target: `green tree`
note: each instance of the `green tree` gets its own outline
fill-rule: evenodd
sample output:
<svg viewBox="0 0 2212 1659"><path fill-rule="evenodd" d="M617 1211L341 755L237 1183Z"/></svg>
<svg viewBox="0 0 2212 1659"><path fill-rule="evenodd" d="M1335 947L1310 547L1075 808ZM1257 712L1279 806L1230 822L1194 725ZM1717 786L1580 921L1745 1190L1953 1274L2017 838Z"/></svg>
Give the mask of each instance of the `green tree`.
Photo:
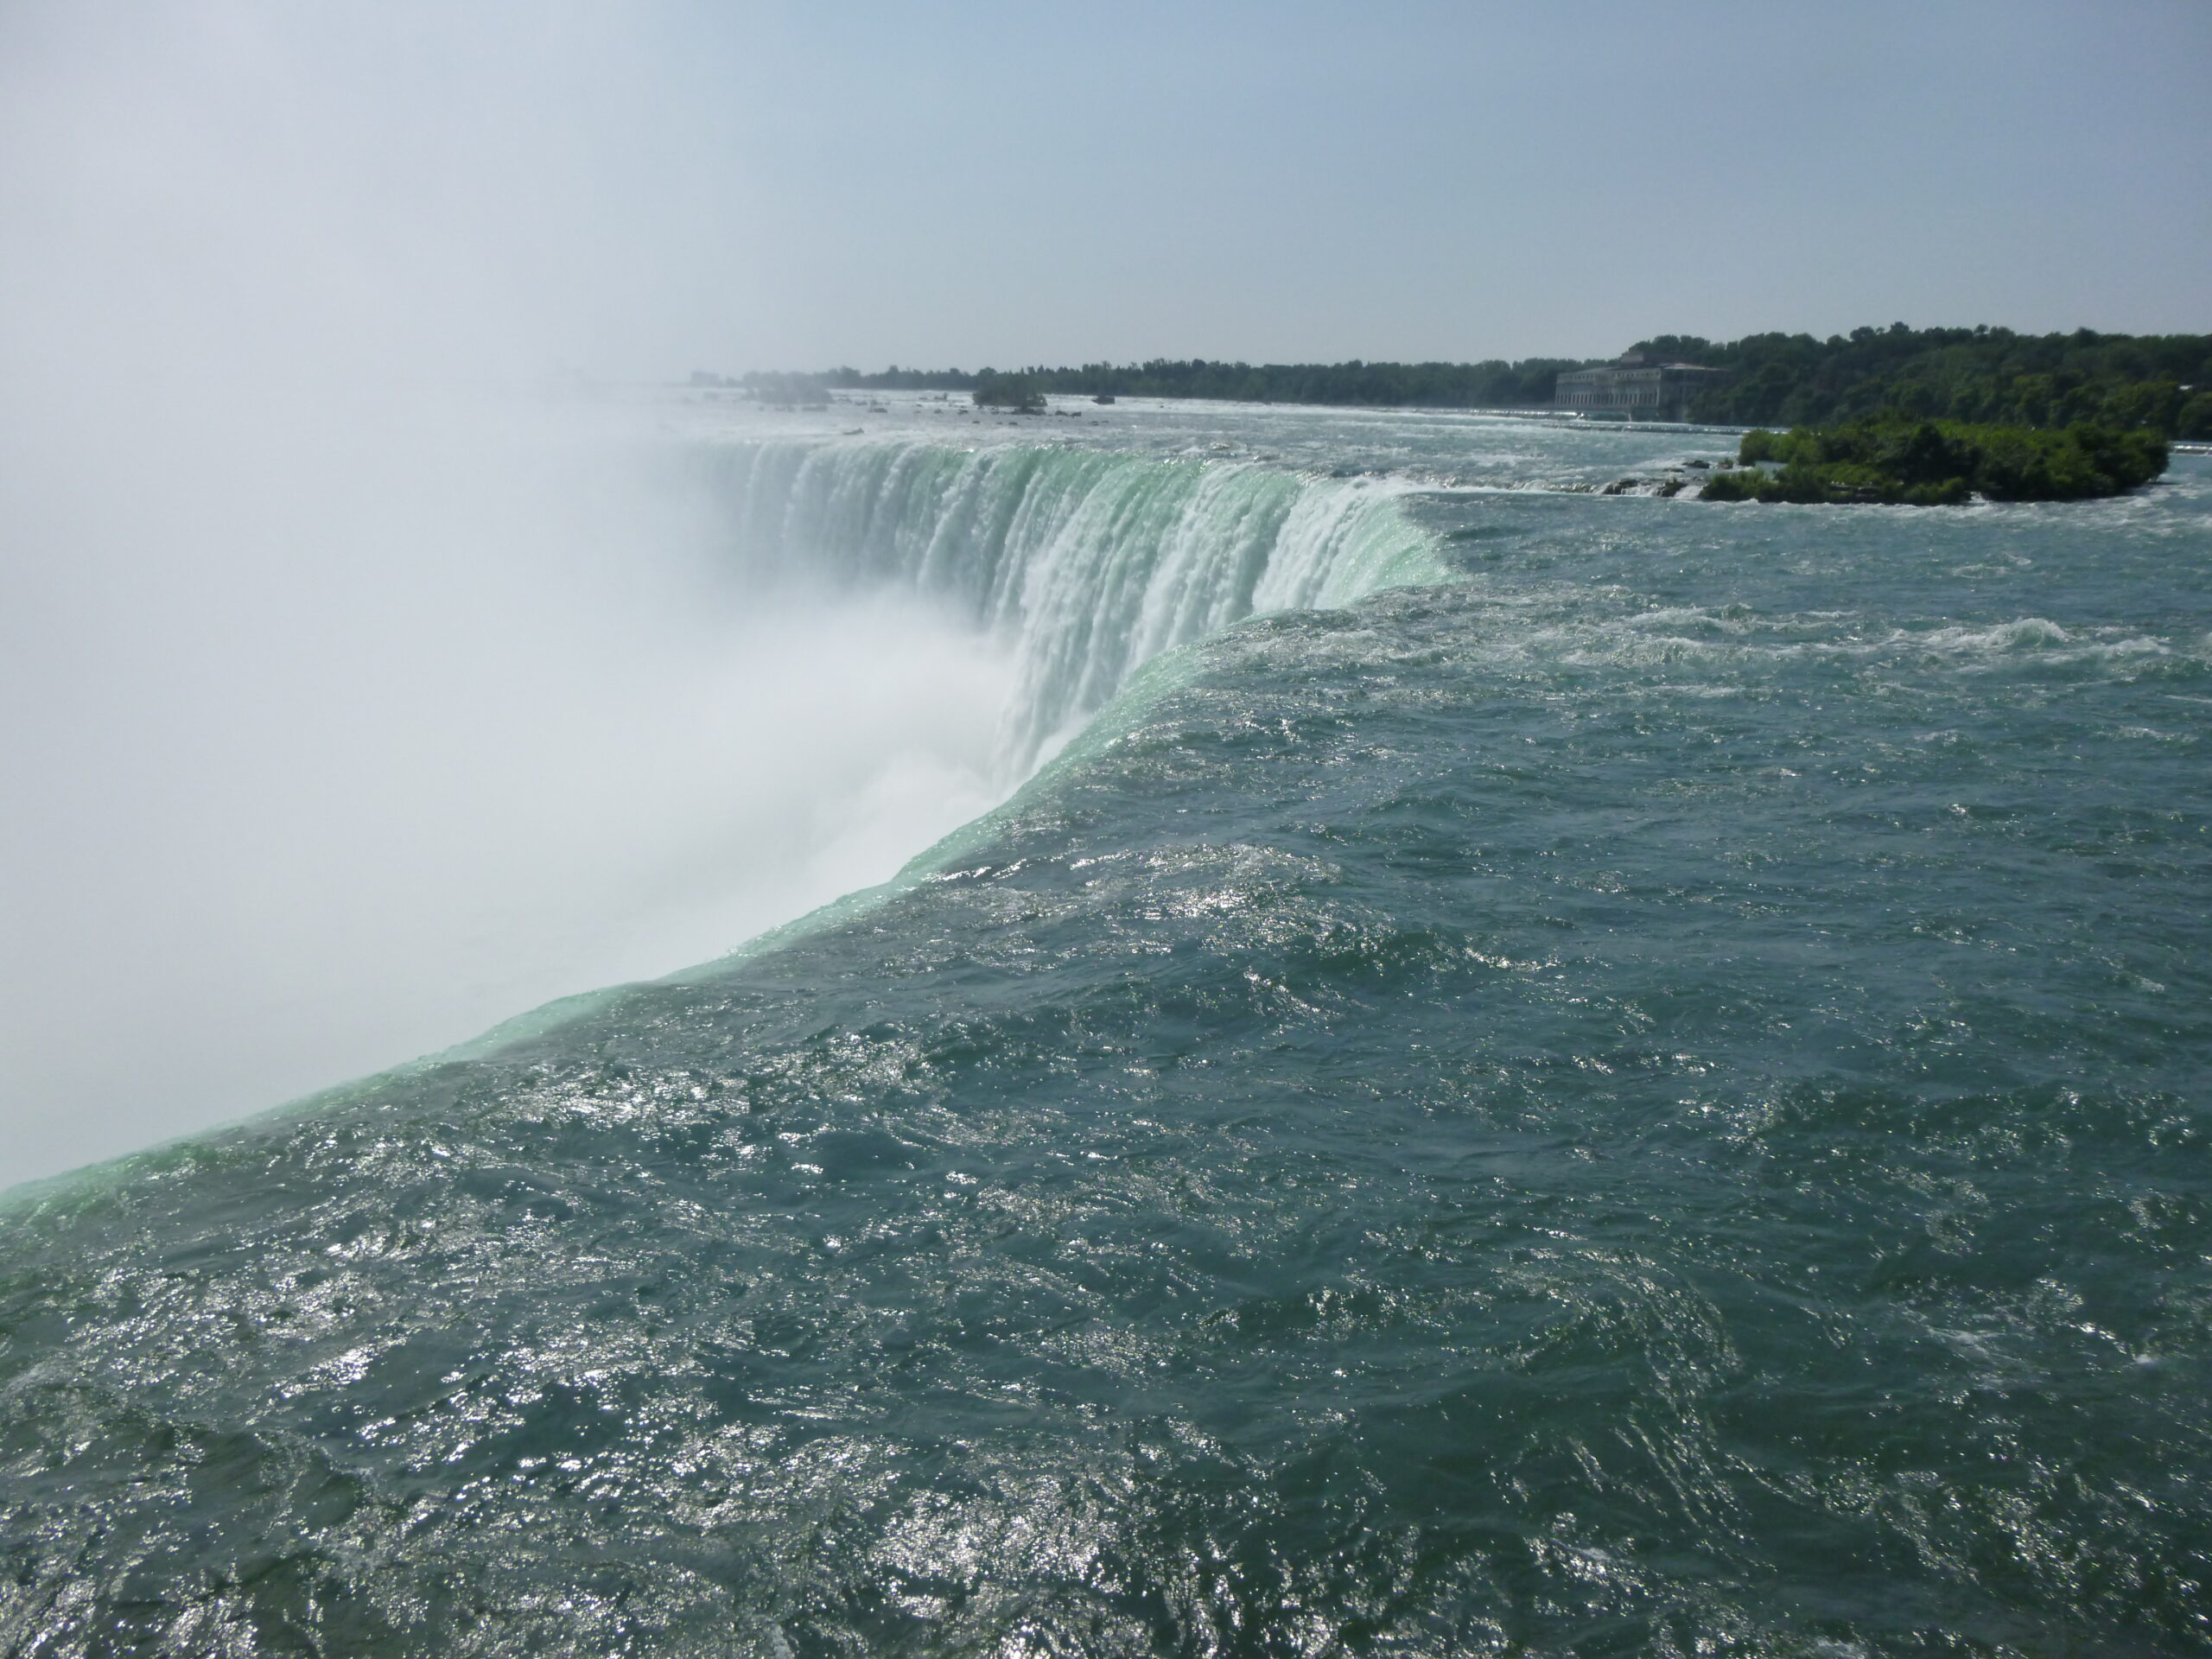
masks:
<svg viewBox="0 0 2212 1659"><path fill-rule="evenodd" d="M1710 501L1868 502L1929 505L1961 502L1974 491L1999 500L2075 499L2119 493L2157 478L2168 463L2167 442L2157 432L2079 422L2062 430L1922 421L1890 415L1823 428L1799 427L1783 434L1759 429L1745 435L1738 448L1742 470L1713 476L1700 494Z"/></svg>
<svg viewBox="0 0 2212 1659"><path fill-rule="evenodd" d="M980 373L971 397L976 405L1027 412L1040 412L1046 405L1046 396L1030 376L1020 374L1001 374L987 368Z"/></svg>

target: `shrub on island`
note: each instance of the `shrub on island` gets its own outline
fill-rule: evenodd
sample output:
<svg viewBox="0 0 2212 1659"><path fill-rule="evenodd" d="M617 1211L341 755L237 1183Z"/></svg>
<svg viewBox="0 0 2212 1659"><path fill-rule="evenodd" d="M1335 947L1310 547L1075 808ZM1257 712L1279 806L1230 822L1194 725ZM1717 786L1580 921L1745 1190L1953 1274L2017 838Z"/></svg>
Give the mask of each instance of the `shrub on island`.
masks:
<svg viewBox="0 0 2212 1659"><path fill-rule="evenodd" d="M2124 493L2165 471L2169 447L2158 434L2081 423L2059 430L1918 420L1885 415L1826 428L1800 427L1783 433L1754 429L1741 440L1738 470L1713 476L1702 490L1703 499L1936 505L1962 502L1974 493L2004 501L2077 499Z"/></svg>
<svg viewBox="0 0 2212 1659"><path fill-rule="evenodd" d="M830 399L824 376L787 373L757 373L746 376L743 382L763 405L769 407L816 409L828 407Z"/></svg>
<svg viewBox="0 0 2212 1659"><path fill-rule="evenodd" d="M975 404L980 407L1009 409L1020 412L1039 412L1046 408L1046 397L1027 375L1004 374L986 369L981 372L972 395Z"/></svg>

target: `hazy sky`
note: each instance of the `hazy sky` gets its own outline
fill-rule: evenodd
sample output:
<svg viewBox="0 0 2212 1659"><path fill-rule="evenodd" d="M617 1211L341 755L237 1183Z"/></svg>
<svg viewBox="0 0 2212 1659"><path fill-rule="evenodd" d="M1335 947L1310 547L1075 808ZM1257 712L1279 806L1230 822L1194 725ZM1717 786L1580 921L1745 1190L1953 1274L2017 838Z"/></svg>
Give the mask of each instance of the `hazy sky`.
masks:
<svg viewBox="0 0 2212 1659"><path fill-rule="evenodd" d="M498 350L619 373L747 366L1061 361L1170 354L1277 360L1603 353L1651 332L1836 331L1895 320L2133 331L2212 328L2212 6L2201 0L1912 0L1313 3L760 3L23 4L0 10L0 47L29 154L71 192L162 199L188 223L130 254L171 257L194 232L252 248L272 222L302 232L284 251L337 308L445 303ZM97 111L92 181L53 133Z"/></svg>
<svg viewBox="0 0 2212 1659"><path fill-rule="evenodd" d="M1841 331L1859 323L1993 321L2023 328L2212 329L2212 7L2194 0L1879 3L1475 3L793 6L698 31L695 73L720 79L735 100L730 149L760 242L747 263L748 291L791 362L1075 360L1160 354L1295 360L1605 353L1651 332ZM739 319L716 341L733 361L767 350Z"/></svg>
<svg viewBox="0 0 2212 1659"><path fill-rule="evenodd" d="M1020 4L0 0L0 1185L229 1117L463 1037L544 995L678 965L892 866L979 801L1001 666L913 616L770 608L718 575L710 529L652 486L650 464L512 392L695 368L1008 365L1166 354L1274 360L1605 354L1647 334L1987 321L2024 329L2212 330L2212 4L2198 0L1980 3Z"/></svg>

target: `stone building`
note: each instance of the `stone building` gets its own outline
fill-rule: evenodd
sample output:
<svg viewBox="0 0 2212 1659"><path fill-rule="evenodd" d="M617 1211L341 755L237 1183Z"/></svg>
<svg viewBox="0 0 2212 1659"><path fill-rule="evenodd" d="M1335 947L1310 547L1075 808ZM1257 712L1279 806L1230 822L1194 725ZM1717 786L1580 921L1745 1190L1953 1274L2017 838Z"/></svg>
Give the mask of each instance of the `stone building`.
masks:
<svg viewBox="0 0 2212 1659"><path fill-rule="evenodd" d="M1690 400L1725 371L1686 364L1647 364L1640 354L1630 353L1604 367L1561 372L1558 377L1554 402L1560 409L1589 412L1614 411L1636 419L1685 420Z"/></svg>

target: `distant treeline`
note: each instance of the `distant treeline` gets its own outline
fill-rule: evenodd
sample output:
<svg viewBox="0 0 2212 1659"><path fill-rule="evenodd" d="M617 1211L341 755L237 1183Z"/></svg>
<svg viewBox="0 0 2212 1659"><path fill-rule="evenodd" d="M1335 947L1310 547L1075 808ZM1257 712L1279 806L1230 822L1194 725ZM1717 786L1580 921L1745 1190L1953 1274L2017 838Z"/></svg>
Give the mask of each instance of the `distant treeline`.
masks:
<svg viewBox="0 0 2212 1659"><path fill-rule="evenodd" d="M1889 412L1916 417L2056 429L2083 421L2187 439L2212 439L2212 335L2022 334L2000 327L1912 329L1900 323L1820 340L1807 334L1763 334L1719 344L1696 336L1662 335L1632 346L1649 361L1692 363L1728 370L1727 377L1698 395L1688 410L1692 420L1743 425L1833 423ZM1557 374L1612 359L1529 358L1517 362L1296 365L1168 359L1014 371L1041 393L1146 396L1364 406L1529 410L1553 404ZM972 391L1002 372L893 367L869 374L847 366L813 375L748 374L739 382L770 402L820 401L826 389Z"/></svg>
<svg viewBox="0 0 2212 1659"><path fill-rule="evenodd" d="M2025 335L2001 327L1912 329L1898 322L1885 329L1864 327L1822 341L1804 334L1765 334L1719 344L1693 336L1662 335L1632 347L1653 360L1694 363L1731 371L1726 379L1700 393L1688 407L1691 419L1727 424L1814 426L1885 413L1987 424L2060 429L2083 421L2127 429L2147 429L2178 438L2212 438L2212 335L2128 336L2079 330L2067 334Z"/></svg>
<svg viewBox="0 0 2212 1659"><path fill-rule="evenodd" d="M1512 362L1396 364L1354 361L1332 365L1253 365L1237 362L1158 359L1133 364L1092 363L1075 367L1029 366L1014 371L913 370L895 366L871 374L844 366L818 375L747 374L739 383L756 389L771 401L797 401L791 390L803 384L842 390L940 390L973 392L980 384L1016 373L1043 393L1224 399L1258 402L1395 407L1541 409L1551 405L1560 372L1589 365L1582 359L1532 359Z"/></svg>

